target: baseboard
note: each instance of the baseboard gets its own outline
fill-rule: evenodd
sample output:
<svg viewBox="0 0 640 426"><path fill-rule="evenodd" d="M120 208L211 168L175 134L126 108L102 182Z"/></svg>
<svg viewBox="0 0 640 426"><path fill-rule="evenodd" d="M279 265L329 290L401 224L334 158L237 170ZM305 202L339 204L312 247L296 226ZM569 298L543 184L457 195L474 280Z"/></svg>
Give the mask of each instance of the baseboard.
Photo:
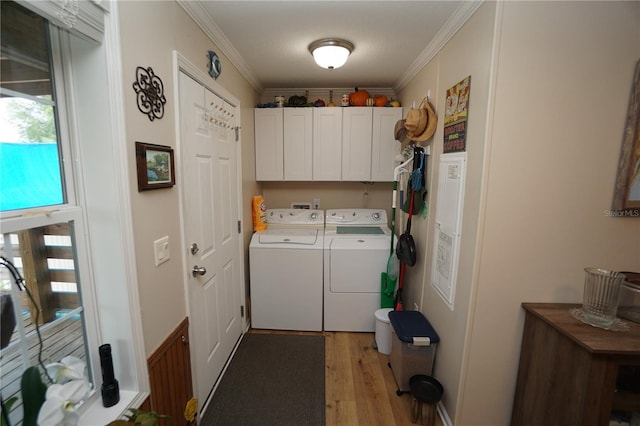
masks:
<svg viewBox="0 0 640 426"><path fill-rule="evenodd" d="M444 406L440 400L437 405L437 412L443 424L443 426L453 426L453 423L452 423Z"/></svg>

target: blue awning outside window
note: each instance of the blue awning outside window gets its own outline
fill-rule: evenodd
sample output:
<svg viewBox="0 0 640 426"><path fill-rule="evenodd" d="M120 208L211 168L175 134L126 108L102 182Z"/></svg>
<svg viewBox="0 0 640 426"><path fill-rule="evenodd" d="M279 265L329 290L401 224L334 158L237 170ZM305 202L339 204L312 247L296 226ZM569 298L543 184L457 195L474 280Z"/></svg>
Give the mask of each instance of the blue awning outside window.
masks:
<svg viewBox="0 0 640 426"><path fill-rule="evenodd" d="M63 203L62 180L57 143L0 143L0 210L3 211L54 205Z"/></svg>

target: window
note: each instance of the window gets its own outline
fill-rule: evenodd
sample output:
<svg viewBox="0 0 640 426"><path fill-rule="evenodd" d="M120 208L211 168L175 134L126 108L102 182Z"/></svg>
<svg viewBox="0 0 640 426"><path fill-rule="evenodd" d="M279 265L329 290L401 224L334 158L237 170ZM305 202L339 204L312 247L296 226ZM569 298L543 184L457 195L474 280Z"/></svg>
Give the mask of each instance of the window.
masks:
<svg viewBox="0 0 640 426"><path fill-rule="evenodd" d="M118 22L118 2L92 1L22 0L18 3L36 14L35 15L6 0L1 4L2 82L0 86L0 104L9 99L26 99L50 108L55 126L55 150L59 172L52 173L54 185L59 188L58 199L37 201L38 207L6 207L0 210L0 250L11 250L17 263L25 261L15 254L21 243L20 233L25 231L42 236L49 258L59 260L48 260L52 298L63 302L55 319L60 323L46 323L42 328L50 328L63 322L83 325L88 374L97 390L101 381L98 347L102 344L111 343L115 373L120 385L120 403L105 410L98 390L82 405L80 424L107 424L130 406L139 407L150 394L138 291L131 202L131 184L127 165L131 152L125 129L124 97L125 87L120 61L122 54ZM5 51L13 31L26 33L25 41L37 40L33 22L44 22L38 16L45 16L44 31L48 55L50 92L49 97L33 94L27 87L48 82L29 68L28 55L7 55ZM16 60L23 71L30 70L18 79L7 79L7 60ZM13 11L28 15L27 22L10 30ZM78 6L77 20L66 20L67 6ZM0 198L4 198L6 180L0 175ZM0 109L0 135L4 129L5 110ZM69 304L69 298L78 299L78 307ZM2 389L1 398L6 401L9 395ZM4 157L5 152L0 152L0 162ZM5 87L12 80L13 88Z"/></svg>
<svg viewBox="0 0 640 426"><path fill-rule="evenodd" d="M2 255L17 267L33 297L29 298L16 287L8 270L0 269L0 293L5 301L12 300L16 319L16 326L9 342L0 351L1 394L4 401L19 393L21 373L30 365L37 365L40 357L43 363L58 362L66 355L75 355L90 364L88 349L87 331L92 303L83 303L82 284L89 284L85 216L82 206L76 204L74 171L69 160L72 152L67 123L62 119L64 106L63 49L59 43L57 29L50 26L45 19L13 2L1 1L2 82L0 86L0 207L2 222L0 249ZM21 424L22 408L18 401L8 415L12 425ZM34 326L37 319L44 348L39 349L38 333ZM89 378L93 383L94 370L88 365Z"/></svg>

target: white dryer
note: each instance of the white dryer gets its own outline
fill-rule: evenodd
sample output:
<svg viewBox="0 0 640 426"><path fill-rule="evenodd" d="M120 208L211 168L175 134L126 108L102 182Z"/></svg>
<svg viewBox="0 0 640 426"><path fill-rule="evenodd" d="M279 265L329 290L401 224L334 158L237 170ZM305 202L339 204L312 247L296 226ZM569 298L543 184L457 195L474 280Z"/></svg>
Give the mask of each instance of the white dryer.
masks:
<svg viewBox="0 0 640 426"><path fill-rule="evenodd" d="M267 230L254 233L249 248L250 276L251 324L253 328L264 329L312 331L322 331L323 245L324 211L303 209L268 209L266 213Z"/></svg>
<svg viewBox="0 0 640 426"><path fill-rule="evenodd" d="M384 209L338 209L326 211L324 246L324 329L328 331L374 332L375 328L375 311L381 307L381 273L385 271L390 253L391 232L387 224L387 215Z"/></svg>

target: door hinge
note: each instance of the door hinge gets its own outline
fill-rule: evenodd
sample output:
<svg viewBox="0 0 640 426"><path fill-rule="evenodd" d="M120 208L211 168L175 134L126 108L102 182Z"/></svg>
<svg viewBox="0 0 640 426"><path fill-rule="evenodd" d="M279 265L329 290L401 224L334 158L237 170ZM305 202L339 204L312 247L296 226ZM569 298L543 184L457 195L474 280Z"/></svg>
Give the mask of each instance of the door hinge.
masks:
<svg viewBox="0 0 640 426"><path fill-rule="evenodd" d="M241 317L244 318L244 307L242 304L240 308Z"/></svg>
<svg viewBox="0 0 640 426"><path fill-rule="evenodd" d="M239 140L239 132L241 128L240 126L236 126L235 129L235 141L238 142Z"/></svg>
<svg viewBox="0 0 640 426"><path fill-rule="evenodd" d="M241 220L238 220L237 225L237 231L240 235L241 231Z"/></svg>

